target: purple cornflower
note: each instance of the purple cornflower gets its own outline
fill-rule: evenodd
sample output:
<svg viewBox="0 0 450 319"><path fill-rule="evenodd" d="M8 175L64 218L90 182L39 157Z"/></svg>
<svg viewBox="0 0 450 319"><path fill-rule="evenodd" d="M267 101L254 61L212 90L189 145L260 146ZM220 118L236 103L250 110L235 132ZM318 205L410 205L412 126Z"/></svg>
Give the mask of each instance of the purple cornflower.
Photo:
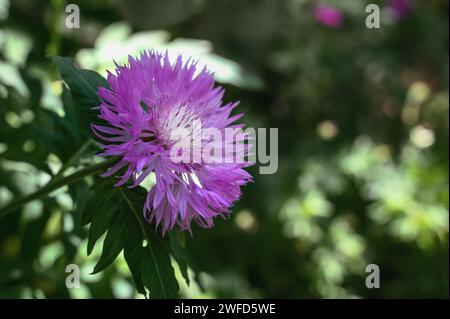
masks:
<svg viewBox="0 0 450 319"><path fill-rule="evenodd" d="M314 9L314 15L316 20L320 23L329 27L338 27L342 24L343 20L343 16L342 12L338 9L328 5L316 5Z"/></svg>
<svg viewBox="0 0 450 319"><path fill-rule="evenodd" d="M177 224L183 229L191 231L190 225L193 220L203 227L213 227L213 217L227 215L232 205L241 196L240 187L253 179L243 168L250 165L246 163L177 163L173 161L170 152L175 143L171 136L175 129L192 129L193 122L200 123L200 129L215 128L222 132L227 128L244 128L239 124L231 124L244 114L229 116L238 103L222 104L224 90L220 87L214 87L214 77L204 68L197 71L196 62L183 61L181 55L171 64L167 53L145 52L138 58L129 57L128 64L120 66L116 64L116 74L108 73L107 80L110 88L100 88L97 93L101 99L99 118L107 122L107 125L92 125L94 133L103 140L101 156L119 156L121 160L101 176L110 176L124 168L124 172L115 186L121 186L131 179L133 187L138 186L151 173L155 173L156 183L148 193L143 210L148 223L156 219L156 226L162 225L163 234ZM189 138L198 133L194 130ZM207 141L202 139L201 144L205 145ZM243 139L243 133L236 138Z"/></svg>
<svg viewBox="0 0 450 319"><path fill-rule="evenodd" d="M410 12L411 8L411 4L409 0L389 0L388 5L387 5L389 10L391 11L395 18L400 19L406 16Z"/></svg>

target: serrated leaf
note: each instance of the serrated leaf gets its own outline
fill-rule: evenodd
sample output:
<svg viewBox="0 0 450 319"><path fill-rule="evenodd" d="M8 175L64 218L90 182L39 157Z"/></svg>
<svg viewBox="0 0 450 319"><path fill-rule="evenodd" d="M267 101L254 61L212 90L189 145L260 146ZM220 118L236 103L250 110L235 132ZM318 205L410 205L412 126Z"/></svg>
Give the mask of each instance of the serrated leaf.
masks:
<svg viewBox="0 0 450 319"><path fill-rule="evenodd" d="M142 257L142 263L141 267L142 271L141 278L144 285L149 289L151 298L177 298L179 289L178 283L176 279L174 270L171 263L170 256L163 244L162 240L151 231L134 205L139 194L136 192L127 192L120 190L122 196L137 220L140 224L143 235L147 242L147 244L144 248ZM134 197L132 202L131 197Z"/></svg>
<svg viewBox="0 0 450 319"><path fill-rule="evenodd" d="M89 229L88 237L87 250L87 254L90 255L94 247L97 240L107 231L109 227L114 221L118 214L118 209L117 204L112 201L107 200L100 202L99 208L93 217L91 225Z"/></svg>
<svg viewBox="0 0 450 319"><path fill-rule="evenodd" d="M133 216L132 216L121 209L118 209L118 214L111 226L108 230L103 244L102 251L100 258L93 270L93 274L97 273L101 271L111 264L117 257L124 247L124 242L123 238L126 237L122 234L126 233L127 228L133 220ZM122 200L118 205L123 205Z"/></svg>
<svg viewBox="0 0 450 319"><path fill-rule="evenodd" d="M102 205L114 195L112 185L109 181L105 182L101 181L92 188L93 194L87 202L80 219L82 225L86 225L92 221L98 210Z"/></svg>
<svg viewBox="0 0 450 319"><path fill-rule="evenodd" d="M150 292L150 298L177 298L179 288L171 262L169 244L165 244L158 234L151 229L144 219L140 211L145 200L146 193L144 189L138 188L132 190L113 187L109 178L105 181L101 181L92 188L96 192L90 201L90 207L95 207L94 211L84 216L83 221L91 222L88 243L88 253L90 253L99 237L106 231L106 236L104 241L100 258L94 269L93 273L97 273L107 267L113 262L123 249L125 258L135 283L138 293L146 294L146 287ZM187 276L187 264L184 265L180 258L185 279L189 280ZM177 247L177 255L182 256L182 249ZM147 244L143 247L144 238Z"/></svg>
<svg viewBox="0 0 450 319"><path fill-rule="evenodd" d="M164 249L158 241L154 239L146 245L146 253L143 257L142 279L145 286L150 288L150 298L178 298L178 294L179 288L171 262L169 254Z"/></svg>

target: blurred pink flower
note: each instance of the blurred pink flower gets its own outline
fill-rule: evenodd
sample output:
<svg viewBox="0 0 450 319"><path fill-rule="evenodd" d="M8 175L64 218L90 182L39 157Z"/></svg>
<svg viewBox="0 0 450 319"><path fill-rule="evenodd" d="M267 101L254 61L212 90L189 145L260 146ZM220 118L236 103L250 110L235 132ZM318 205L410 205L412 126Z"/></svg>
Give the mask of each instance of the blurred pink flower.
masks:
<svg viewBox="0 0 450 319"><path fill-rule="evenodd" d="M394 16L396 18L402 18L406 16L410 12L411 8L411 2L408 0L389 0L388 4L388 8Z"/></svg>
<svg viewBox="0 0 450 319"><path fill-rule="evenodd" d="M342 12L338 9L328 5L317 5L314 10L314 14L316 21L320 23L329 27L338 27L342 24L343 20L343 16Z"/></svg>

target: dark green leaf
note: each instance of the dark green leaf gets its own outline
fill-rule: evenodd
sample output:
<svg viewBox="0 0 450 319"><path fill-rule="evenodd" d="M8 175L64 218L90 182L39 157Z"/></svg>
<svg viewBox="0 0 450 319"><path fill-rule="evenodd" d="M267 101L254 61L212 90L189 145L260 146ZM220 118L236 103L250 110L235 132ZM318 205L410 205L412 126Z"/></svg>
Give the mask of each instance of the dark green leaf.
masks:
<svg viewBox="0 0 450 319"><path fill-rule="evenodd" d="M81 216L81 225L85 225L91 222L99 209L101 208L103 204L107 201L114 195L112 183L108 181L101 181L93 187L93 194L90 199L89 199Z"/></svg>
<svg viewBox="0 0 450 319"><path fill-rule="evenodd" d="M178 298L178 292L179 288L171 262L169 254L164 249L160 240L156 240L154 239L146 245L146 254L144 255L143 262L142 279L146 287L149 287L151 298Z"/></svg>
<svg viewBox="0 0 450 319"><path fill-rule="evenodd" d="M138 187L132 190L119 188L114 188L111 184L111 178L100 182L93 187L94 195L86 206L92 211L84 214L83 222L91 222L88 243L88 253L90 253L99 237L107 231L99 261L95 267L93 273L97 273L111 264L123 249L125 259L135 282L137 291L143 294L147 293L144 288L148 288L151 298L177 298L179 288L171 262L170 255L171 251L169 243L166 245L159 235L154 232L144 219L141 212L142 206L145 200L146 191ZM187 274L187 264L182 257L184 252L180 243L173 243L176 253L172 252L180 266L187 282L189 282ZM147 244L143 247L144 238Z"/></svg>
<svg viewBox="0 0 450 319"><path fill-rule="evenodd" d="M140 229L137 221L133 222L135 223L131 223L129 227L124 234L124 257L128 265L133 277L136 287L137 291L140 293L145 294L145 290L144 285L141 278L142 266L142 257L144 253L144 249L142 245L143 241L143 235Z"/></svg>
<svg viewBox="0 0 450 319"><path fill-rule="evenodd" d="M179 288L171 262L170 256L161 239L157 235L152 232L135 206L136 200L139 195L137 192L132 192L120 191L122 196L129 206L135 217L140 224L144 237L147 241L142 259L142 279L143 283L150 291L150 298L177 298Z"/></svg>
<svg viewBox="0 0 450 319"><path fill-rule="evenodd" d="M117 203L111 200L101 201L96 213L93 217L91 226L89 229L88 239L87 250L88 255L90 255L93 249L96 242L107 230L117 216L118 212L118 207ZM111 198L107 196L107 199Z"/></svg>
<svg viewBox="0 0 450 319"><path fill-rule="evenodd" d="M100 105L100 100L97 94L98 87L108 87L107 81L97 73L93 71L76 68L73 63L72 59L64 57L53 56L52 59L54 63L58 68L63 79L71 90L72 95L79 106L76 110L77 117L82 129L86 132L90 132L89 124L98 121L97 113L93 108Z"/></svg>
<svg viewBox="0 0 450 319"><path fill-rule="evenodd" d="M93 272L94 274L104 269L112 263L122 250L124 246L124 237L123 233L126 233L127 227L130 227L130 225L133 221L133 216L120 209L117 216L109 229L108 229L106 237L103 244L102 253L98 262L94 268ZM123 202L119 202L119 205L123 205Z"/></svg>
<svg viewBox="0 0 450 319"><path fill-rule="evenodd" d="M171 231L169 235L170 246L174 257L180 269L180 271L188 286L189 286L190 282L188 271L187 255L184 249L185 241L184 233L179 232L175 231Z"/></svg>

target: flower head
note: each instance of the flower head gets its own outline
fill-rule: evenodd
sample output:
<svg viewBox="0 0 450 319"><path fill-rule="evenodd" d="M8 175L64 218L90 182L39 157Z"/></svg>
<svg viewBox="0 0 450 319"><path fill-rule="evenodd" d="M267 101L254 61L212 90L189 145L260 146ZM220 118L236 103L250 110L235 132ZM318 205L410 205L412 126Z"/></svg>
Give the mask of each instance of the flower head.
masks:
<svg viewBox="0 0 450 319"><path fill-rule="evenodd" d="M149 174L155 174L156 183L148 193L143 210L148 222L155 220L157 226L161 224L164 233L178 224L183 229L190 230L192 220L204 227L213 227L213 217L229 214L231 205L241 196L240 187L250 181L251 177L243 168L250 164L244 162L230 163L201 161L192 161L193 156L197 155L212 140L202 137L198 140L201 146L189 156L187 161L174 161L173 147L180 142L173 138L177 130L183 129L188 134L181 140L186 144L197 138L201 130L213 128L222 133L226 128L240 129L244 126L231 124L243 114L229 116L238 103L222 104L224 89L214 86L214 78L205 68L198 70L195 62L184 61L180 55L172 64L167 53L145 52L138 58L129 57L128 64L120 66L116 64L116 74L109 73L107 79L110 88L100 88L98 94L101 99L99 110L99 118L106 122L105 126L92 124L94 134L102 140L103 156L118 156L122 159L102 176L108 176L123 172L115 186L119 186L131 181L133 187L140 185ZM245 137L242 131L235 138L240 141ZM225 145L219 141L214 141L215 145ZM246 147L241 153L247 154Z"/></svg>
<svg viewBox="0 0 450 319"><path fill-rule="evenodd" d="M329 27L338 27L342 24L343 20L343 16L342 12L338 9L334 7L327 5L317 5L314 9L314 14L316 21L320 23Z"/></svg>

